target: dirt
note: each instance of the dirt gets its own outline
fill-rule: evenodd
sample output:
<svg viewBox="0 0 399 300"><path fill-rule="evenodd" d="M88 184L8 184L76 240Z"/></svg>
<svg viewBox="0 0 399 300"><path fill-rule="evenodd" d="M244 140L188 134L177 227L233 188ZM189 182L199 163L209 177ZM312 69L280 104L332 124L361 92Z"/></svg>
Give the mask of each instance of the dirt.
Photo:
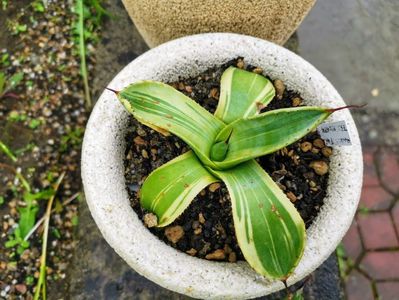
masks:
<svg viewBox="0 0 399 300"><path fill-rule="evenodd" d="M236 240L232 216L230 199L226 186L222 183L213 184L201 191L181 216L170 225L165 228L148 228L152 233L169 245L192 256L219 261L228 261L233 262L244 259ZM270 155L263 156L257 159L260 164L276 182L295 206L303 219L307 228L311 225L318 213L325 197L328 178L328 164L332 149L325 146L317 132L312 132L299 141ZM188 146L178 138L173 136L165 137L151 129L139 123L132 118L131 123L131 130L126 137L128 144L126 152L125 169L125 175L132 208L142 220L147 212L143 210L139 203L138 192L143 182L150 172L179 155L189 150ZM221 75L226 68L233 65L258 73L263 73L263 70L255 66L246 65L242 58L237 58L218 68L210 69L193 78L183 79L170 84L197 102L210 112L215 112L218 102L220 79ZM262 112L282 108L303 105L303 100L298 93L286 89L282 81L278 80L273 83L277 86L276 96ZM170 237L172 232L179 232L178 236Z"/></svg>

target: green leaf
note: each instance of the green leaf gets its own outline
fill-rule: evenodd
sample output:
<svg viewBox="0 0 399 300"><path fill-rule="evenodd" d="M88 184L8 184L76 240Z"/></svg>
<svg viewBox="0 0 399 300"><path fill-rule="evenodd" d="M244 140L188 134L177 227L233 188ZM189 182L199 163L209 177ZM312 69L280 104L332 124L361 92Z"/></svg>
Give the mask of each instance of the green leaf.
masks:
<svg viewBox="0 0 399 300"><path fill-rule="evenodd" d="M23 78L24 74L21 72L19 73L17 73L12 76L11 77L9 80L9 87L8 85L7 90L10 90L14 88L20 83Z"/></svg>
<svg viewBox="0 0 399 300"><path fill-rule="evenodd" d="M251 117L259 113L260 109L267 105L275 96L275 90L273 84L268 79L261 75L251 72L232 67L229 67L223 74L221 79L220 96L217 108L214 115L228 124L238 119Z"/></svg>
<svg viewBox="0 0 399 300"><path fill-rule="evenodd" d="M231 167L248 160L254 158L274 152L293 143L301 138L315 128L332 113L331 109L319 107L308 107L303 107L281 109L270 111L248 119L241 119L234 122L225 127L218 135L215 140L215 146L218 142L226 140L226 137L231 134L229 141L227 154L224 160L219 162L213 161L218 169L223 169Z"/></svg>
<svg viewBox="0 0 399 300"><path fill-rule="evenodd" d="M11 248L19 244L20 241L16 239L11 239L5 242L5 248Z"/></svg>
<svg viewBox="0 0 399 300"><path fill-rule="evenodd" d="M210 166L214 166L209 157L210 150L216 136L225 124L192 100L170 86L159 82L149 81L142 81L130 85L117 94L119 99L124 105L127 110L139 121L155 130L164 134L172 133L184 140L194 151L203 163Z"/></svg>
<svg viewBox="0 0 399 300"><path fill-rule="evenodd" d="M158 227L162 227L167 225L174 221L188 206L196 195L204 188L208 185L218 180L205 169L191 150L179 156L160 167L151 173L145 181L140 192L140 200L143 207L147 210L156 214L158 218Z"/></svg>
<svg viewBox="0 0 399 300"><path fill-rule="evenodd" d="M16 156L14 154L8 146L1 141L0 142L0 152L2 152L6 155L14 162L18 161L17 160Z"/></svg>
<svg viewBox="0 0 399 300"><path fill-rule="evenodd" d="M0 72L0 97L3 93L3 92L5 84L6 77L4 73L2 72Z"/></svg>
<svg viewBox="0 0 399 300"><path fill-rule="evenodd" d="M5 200L3 196L0 196L0 207L3 203L4 205Z"/></svg>
<svg viewBox="0 0 399 300"><path fill-rule="evenodd" d="M52 196L54 195L54 191L52 188L48 188L36 193L30 193L28 192L24 193L23 197L26 202L29 202L35 200L44 199L44 200L48 199Z"/></svg>
<svg viewBox="0 0 399 300"><path fill-rule="evenodd" d="M286 196L270 177L253 159L231 169L222 171L212 171L216 176L224 181L229 191L232 203L233 220L238 243L247 262L260 274L269 278L284 280L293 272L303 254L305 242L305 225L298 212Z"/></svg>

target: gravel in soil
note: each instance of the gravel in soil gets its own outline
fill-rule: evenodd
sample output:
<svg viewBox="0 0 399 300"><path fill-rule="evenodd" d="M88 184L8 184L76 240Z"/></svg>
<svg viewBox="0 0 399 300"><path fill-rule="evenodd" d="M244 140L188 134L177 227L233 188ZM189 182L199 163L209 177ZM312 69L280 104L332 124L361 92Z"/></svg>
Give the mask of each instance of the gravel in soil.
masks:
<svg viewBox="0 0 399 300"><path fill-rule="evenodd" d="M202 190L189 206L178 219L165 228L159 228L148 226L150 231L160 239L171 246L190 255L211 260L233 262L244 259L236 240L232 215L230 199L226 186L222 183L215 183ZM280 187L298 210L305 223L306 227L310 226L318 213L325 197L328 178L329 157L332 153L332 149L326 146L316 131L310 133L299 141L272 154L256 159ZM126 135L127 145L125 164L125 176L132 207L145 224L151 225L151 214L143 210L140 204L138 196L139 189L150 172L179 155L189 150L188 146L178 138L174 136L165 137L131 118L131 131ZM193 78L183 79L169 84L197 102L210 112L214 113L218 103L220 79L223 71L231 65L268 76L261 68L255 66L247 65L242 58L237 58L217 68L210 69ZM304 101L298 93L287 89L281 80L275 80L276 96L267 107L263 108L262 112L281 108L302 106Z"/></svg>

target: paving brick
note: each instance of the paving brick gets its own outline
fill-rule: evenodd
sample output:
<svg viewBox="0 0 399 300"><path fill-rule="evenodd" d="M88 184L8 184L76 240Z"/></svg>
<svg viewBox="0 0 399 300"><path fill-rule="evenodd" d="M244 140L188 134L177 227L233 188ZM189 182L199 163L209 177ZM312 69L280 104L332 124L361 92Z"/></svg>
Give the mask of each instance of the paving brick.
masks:
<svg viewBox="0 0 399 300"><path fill-rule="evenodd" d="M383 187L377 186L363 186L361 197L360 204L361 207L365 207L372 210L387 210L393 200L393 196L382 188Z"/></svg>
<svg viewBox="0 0 399 300"><path fill-rule="evenodd" d="M399 299L399 282L379 282L381 283L377 283L377 291L379 296L379 300L388 300Z"/></svg>
<svg viewBox="0 0 399 300"><path fill-rule="evenodd" d="M370 250L386 248L395 247L399 246L398 240L395 233L394 226L391 219L389 212L376 212L374 213L362 214L358 214L357 220L360 229L361 235L365 248Z"/></svg>
<svg viewBox="0 0 399 300"><path fill-rule="evenodd" d="M364 166L364 173L363 184L366 186L378 186L379 182L374 162L374 150L369 149L365 149L363 154Z"/></svg>
<svg viewBox="0 0 399 300"><path fill-rule="evenodd" d="M372 289L371 284L367 278L358 272L354 270L349 274L349 275L347 279L345 287L346 287L346 290L347 300L373 300L374 298Z"/></svg>
<svg viewBox="0 0 399 300"><path fill-rule="evenodd" d="M392 211L392 215L394 222L396 226L396 232L398 236L397 236L399 240L399 202L397 202L393 208Z"/></svg>
<svg viewBox="0 0 399 300"><path fill-rule="evenodd" d="M381 176L381 182L391 191L395 193L399 193L399 155L393 152L388 149L382 149L377 155L379 162L378 164Z"/></svg>
<svg viewBox="0 0 399 300"><path fill-rule="evenodd" d="M399 251L380 251L376 252L368 252L362 260L361 263L361 267L366 271L369 276L375 280L399 280Z"/></svg>
<svg viewBox="0 0 399 300"><path fill-rule="evenodd" d="M356 221L354 221L343 239L343 243L345 251L345 252L350 259L355 262L361 253L362 253L363 249Z"/></svg>

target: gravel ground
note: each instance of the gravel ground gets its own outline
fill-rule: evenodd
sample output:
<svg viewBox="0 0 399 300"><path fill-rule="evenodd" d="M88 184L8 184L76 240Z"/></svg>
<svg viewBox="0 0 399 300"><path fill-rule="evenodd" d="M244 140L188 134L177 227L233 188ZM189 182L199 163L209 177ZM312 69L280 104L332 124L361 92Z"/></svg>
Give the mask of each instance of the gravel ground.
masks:
<svg viewBox="0 0 399 300"><path fill-rule="evenodd" d="M79 60L72 32L76 17L73 12L71 1L48 1L48 7L40 6L41 1L8 1L8 6L0 10L0 19L3 26L0 29L0 70L8 77L18 73L23 74L23 79L10 95L0 98L0 139L18 156L15 162L0 152L0 195L3 200L0 206L0 298L11 299L31 299L39 275L40 259L43 226L39 226L29 240L30 244L25 250L5 245L12 238L20 220L21 209L27 206L24 195L27 191L15 175L18 171L27 179L33 194L49 190L62 172L66 172L53 206L55 210L51 216L47 254L47 269L48 299L62 299L67 288L65 282L66 272L75 247L74 234L78 221L78 210L79 192L81 188L79 164L81 143L88 114L85 108L82 80L80 74ZM38 208L36 221L43 216L47 201L38 199L33 201L33 205ZM89 59L88 64L89 74L95 63ZM94 51L94 45L89 44L87 48L89 52ZM91 34L94 38L99 33L92 29Z"/></svg>

